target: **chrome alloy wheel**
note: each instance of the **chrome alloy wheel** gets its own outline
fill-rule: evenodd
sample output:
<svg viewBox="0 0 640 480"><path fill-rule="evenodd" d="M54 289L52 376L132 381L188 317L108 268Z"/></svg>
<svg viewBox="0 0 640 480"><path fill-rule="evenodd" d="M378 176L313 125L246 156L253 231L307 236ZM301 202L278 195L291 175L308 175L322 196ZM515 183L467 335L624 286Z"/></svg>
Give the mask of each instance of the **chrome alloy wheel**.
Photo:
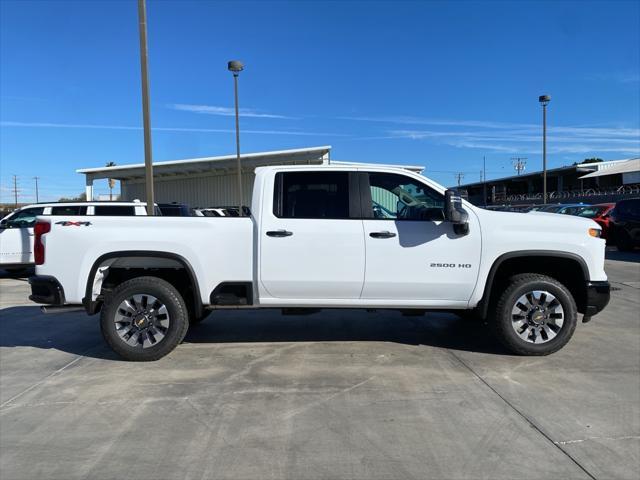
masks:
<svg viewBox="0 0 640 480"><path fill-rule="evenodd" d="M154 296L146 294L136 294L121 302L117 309L114 319L116 326L116 331L122 340L130 346L146 348L156 345L166 336L170 323L170 317L166 306Z"/></svg>
<svg viewBox="0 0 640 480"><path fill-rule="evenodd" d="M512 310L512 326L516 333L524 340L530 343L539 344L545 343L553 339L560 331L564 323L564 310L560 302L554 295L547 291L536 290L527 293L518 298Z"/></svg>

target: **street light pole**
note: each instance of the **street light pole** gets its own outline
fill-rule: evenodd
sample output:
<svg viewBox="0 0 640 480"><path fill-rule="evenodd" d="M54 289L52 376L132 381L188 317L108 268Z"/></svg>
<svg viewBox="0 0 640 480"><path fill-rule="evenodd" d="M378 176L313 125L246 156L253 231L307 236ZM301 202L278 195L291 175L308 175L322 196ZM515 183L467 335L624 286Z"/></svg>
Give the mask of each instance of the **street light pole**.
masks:
<svg viewBox="0 0 640 480"><path fill-rule="evenodd" d="M242 174L241 169L240 146L239 119L238 83L239 72L244 69L243 63L239 61L228 61L228 70L233 73L234 81L235 112L236 142L237 164L238 199L239 216L244 216L243 201Z"/></svg>
<svg viewBox="0 0 640 480"><path fill-rule="evenodd" d="M539 101L543 108L543 203L546 204L547 202L547 169L546 146L546 108L552 98L548 95L543 95L539 97Z"/></svg>
<svg viewBox="0 0 640 480"><path fill-rule="evenodd" d="M138 0L139 29L142 88L143 118L145 160L145 178L146 192L147 214L152 217L155 213L155 209L153 175L152 152L150 118L149 95L148 63L147 38L146 0Z"/></svg>
<svg viewBox="0 0 640 480"><path fill-rule="evenodd" d="M35 181L35 185L36 203L40 202L39 201L39 196L38 181L40 177L36 176L34 177L33 177Z"/></svg>
<svg viewBox="0 0 640 480"><path fill-rule="evenodd" d="M483 204L486 208L487 204L487 194L486 173L486 156L483 156Z"/></svg>

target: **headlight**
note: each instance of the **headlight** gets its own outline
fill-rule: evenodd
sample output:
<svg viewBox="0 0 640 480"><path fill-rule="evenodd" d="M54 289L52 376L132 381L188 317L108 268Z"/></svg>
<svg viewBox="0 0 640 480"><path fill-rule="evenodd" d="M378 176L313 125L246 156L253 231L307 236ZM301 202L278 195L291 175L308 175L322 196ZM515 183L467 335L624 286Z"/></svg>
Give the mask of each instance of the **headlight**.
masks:
<svg viewBox="0 0 640 480"><path fill-rule="evenodd" d="M601 229L593 228L589 228L588 232L590 236L598 238L602 237L601 236Z"/></svg>

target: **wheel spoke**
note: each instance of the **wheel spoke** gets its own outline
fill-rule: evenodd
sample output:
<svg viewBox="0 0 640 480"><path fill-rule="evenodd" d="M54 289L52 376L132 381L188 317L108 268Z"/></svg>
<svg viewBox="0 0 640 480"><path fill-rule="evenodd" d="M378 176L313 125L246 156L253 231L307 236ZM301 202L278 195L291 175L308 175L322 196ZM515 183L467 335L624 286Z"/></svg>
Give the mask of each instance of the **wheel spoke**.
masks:
<svg viewBox="0 0 640 480"><path fill-rule="evenodd" d="M170 326L170 315L166 306L155 296L145 293L140 293L123 300L117 308L113 319L115 324L117 334L126 344L132 347L147 348L155 346L163 340Z"/></svg>
<svg viewBox="0 0 640 480"><path fill-rule="evenodd" d="M556 337L561 330L564 323L564 310L560 302L554 294L544 290L532 290L520 296L513 304L511 317L512 327L518 336L528 343L539 344L546 343Z"/></svg>

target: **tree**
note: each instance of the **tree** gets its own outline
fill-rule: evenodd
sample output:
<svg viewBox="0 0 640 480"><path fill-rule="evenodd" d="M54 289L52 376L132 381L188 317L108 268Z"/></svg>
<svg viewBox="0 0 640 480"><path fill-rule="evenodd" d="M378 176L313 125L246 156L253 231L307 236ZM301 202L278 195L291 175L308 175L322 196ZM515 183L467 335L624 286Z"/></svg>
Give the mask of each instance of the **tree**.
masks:
<svg viewBox="0 0 640 480"><path fill-rule="evenodd" d="M575 162L574 165L580 165L587 164L598 163L603 162L603 159L593 157L595 158L590 158L584 159L581 163Z"/></svg>
<svg viewBox="0 0 640 480"><path fill-rule="evenodd" d="M82 202L86 201L86 194L87 193L83 192L82 193L75 197L62 197L57 201L62 202Z"/></svg>
<svg viewBox="0 0 640 480"><path fill-rule="evenodd" d="M114 200L113 199L112 189L115 188L116 184L116 180L112 178L108 178L108 184L110 192L110 201ZM116 165L116 163L111 161L105 164L106 167L112 167Z"/></svg>

